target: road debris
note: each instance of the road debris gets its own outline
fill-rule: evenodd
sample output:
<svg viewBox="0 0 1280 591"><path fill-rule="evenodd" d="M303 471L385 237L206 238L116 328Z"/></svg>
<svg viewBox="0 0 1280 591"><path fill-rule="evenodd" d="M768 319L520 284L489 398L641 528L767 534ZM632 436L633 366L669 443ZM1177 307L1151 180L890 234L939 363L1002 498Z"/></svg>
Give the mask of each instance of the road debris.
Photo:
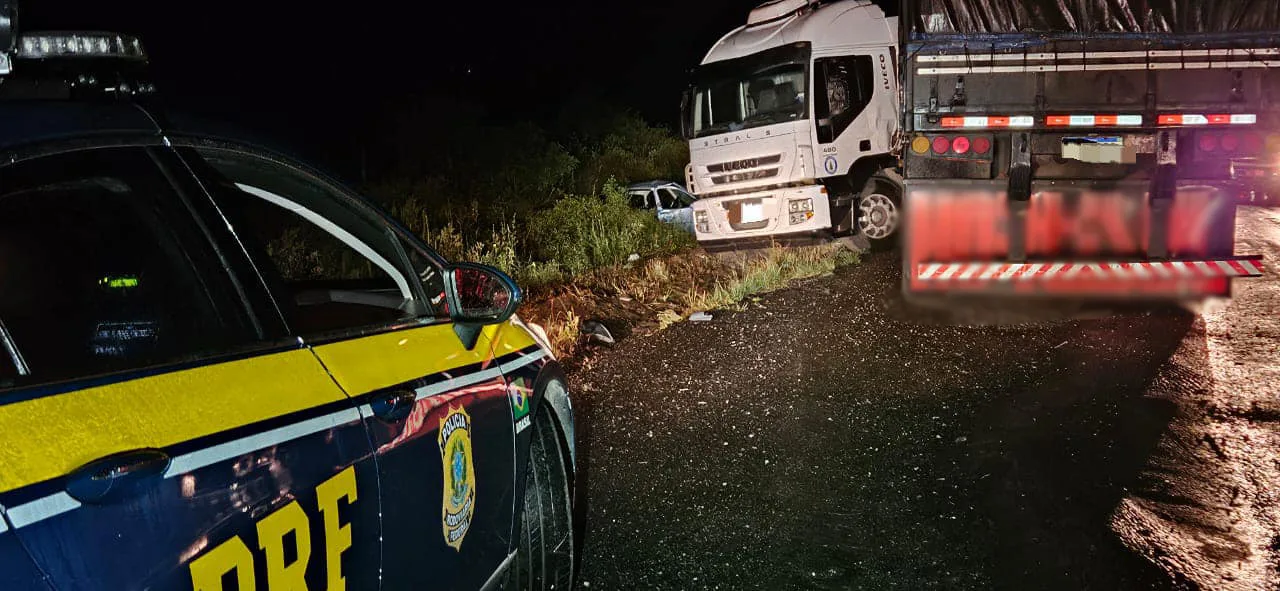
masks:
<svg viewBox="0 0 1280 591"><path fill-rule="evenodd" d="M606 326L598 321L593 320L583 321L581 328L581 333L587 336L589 340L608 345L614 345L616 341Z"/></svg>

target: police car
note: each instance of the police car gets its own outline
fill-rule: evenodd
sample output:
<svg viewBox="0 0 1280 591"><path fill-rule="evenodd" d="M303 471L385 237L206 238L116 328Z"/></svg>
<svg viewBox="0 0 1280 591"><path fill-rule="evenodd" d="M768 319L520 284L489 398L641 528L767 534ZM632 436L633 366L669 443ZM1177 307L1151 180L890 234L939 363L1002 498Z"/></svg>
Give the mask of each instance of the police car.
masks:
<svg viewBox="0 0 1280 591"><path fill-rule="evenodd" d="M106 33L19 34L0 29L0 383L0 590L20 590L569 589L578 550L573 533L574 422L565 380L541 333L514 316L522 294L511 279L491 267L444 261L386 214L324 175L279 153L167 119L146 104L154 89L145 78L146 53L136 38Z"/></svg>

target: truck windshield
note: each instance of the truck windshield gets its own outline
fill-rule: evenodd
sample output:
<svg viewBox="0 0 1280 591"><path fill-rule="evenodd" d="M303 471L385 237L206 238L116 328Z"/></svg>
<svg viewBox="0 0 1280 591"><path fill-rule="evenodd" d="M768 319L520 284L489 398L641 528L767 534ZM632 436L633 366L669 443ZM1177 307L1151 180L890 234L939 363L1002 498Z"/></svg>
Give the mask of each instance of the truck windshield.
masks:
<svg viewBox="0 0 1280 591"><path fill-rule="evenodd" d="M691 100L685 106L693 111L687 114L685 120L692 123L691 131L694 138L795 120L805 117L808 111L808 44L798 44L775 49L750 56L708 64L698 70Z"/></svg>

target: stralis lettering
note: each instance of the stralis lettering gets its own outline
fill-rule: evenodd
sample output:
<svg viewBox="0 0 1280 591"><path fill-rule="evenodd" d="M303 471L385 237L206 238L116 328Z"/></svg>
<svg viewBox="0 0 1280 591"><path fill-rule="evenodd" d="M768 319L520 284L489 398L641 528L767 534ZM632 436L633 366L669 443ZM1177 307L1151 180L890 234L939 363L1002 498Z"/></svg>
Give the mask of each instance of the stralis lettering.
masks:
<svg viewBox="0 0 1280 591"><path fill-rule="evenodd" d="M473 519L476 488L471 431L471 418L462 406L450 408L448 415L440 420L439 442L443 469L442 518L443 534L447 545L459 551Z"/></svg>

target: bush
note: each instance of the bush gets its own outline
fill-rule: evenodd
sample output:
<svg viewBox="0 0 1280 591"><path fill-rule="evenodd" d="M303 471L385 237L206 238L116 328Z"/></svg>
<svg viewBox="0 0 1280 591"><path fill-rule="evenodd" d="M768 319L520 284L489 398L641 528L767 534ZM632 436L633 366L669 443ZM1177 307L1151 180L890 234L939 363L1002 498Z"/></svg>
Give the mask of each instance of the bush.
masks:
<svg viewBox="0 0 1280 591"><path fill-rule="evenodd" d="M622 263L632 254L646 256L671 252L693 246L693 237L679 228L659 222L651 213L630 207L624 187L611 180L606 185L603 198L588 196L571 196L560 199L551 209L536 213L529 220L529 244L539 259L556 263L569 274L579 274L594 268Z"/></svg>
<svg viewBox="0 0 1280 591"><path fill-rule="evenodd" d="M581 163L576 174L576 190L583 193L593 193L599 190L606 179L618 179L627 183L649 180L667 180L683 182L685 165L689 162L688 144L664 128L654 127L634 115L624 115L613 121L612 130L593 145L586 147L579 156Z"/></svg>
<svg viewBox="0 0 1280 591"><path fill-rule="evenodd" d="M664 128L651 126L638 116L598 104L586 110L596 115L583 118L581 109L553 135L532 124L496 121L466 105L426 100L386 112L388 119L371 142L382 172L362 188L448 260L481 262L501 268L527 285L554 283L596 267L618 264L634 253L645 257L693 246L693 238L682 230L658 222L651 213L630 209L622 183L654 179L681 180L688 158L687 145ZM317 252L299 243L290 258L299 269L316 266Z"/></svg>

